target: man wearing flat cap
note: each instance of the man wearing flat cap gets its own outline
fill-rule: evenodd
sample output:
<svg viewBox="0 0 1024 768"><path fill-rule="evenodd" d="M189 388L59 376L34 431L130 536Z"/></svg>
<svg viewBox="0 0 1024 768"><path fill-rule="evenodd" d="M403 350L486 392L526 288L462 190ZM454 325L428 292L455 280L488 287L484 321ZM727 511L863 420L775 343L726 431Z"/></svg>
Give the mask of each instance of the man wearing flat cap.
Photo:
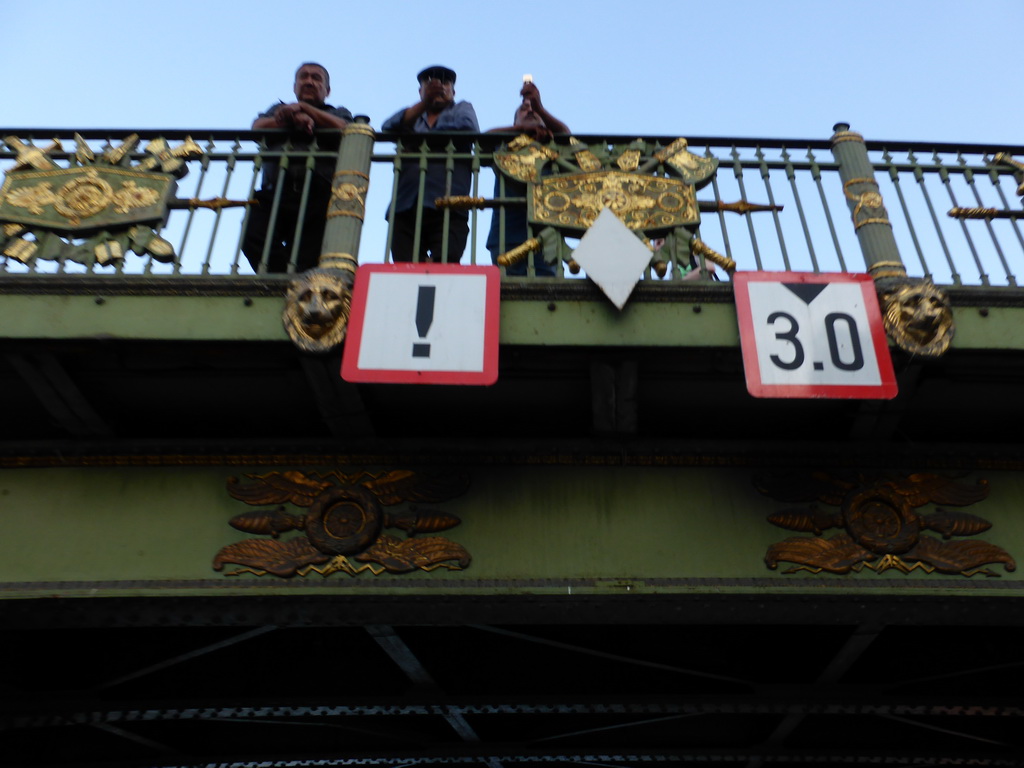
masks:
<svg viewBox="0 0 1024 768"><path fill-rule="evenodd" d="M413 142L407 142L399 149L411 155L403 158L396 198L388 216L392 225L392 257L394 261L412 261L417 212L422 209L422 225L418 257L420 261L444 261L442 245L445 232L444 225L445 212L437 209L434 202L438 197L468 195L471 181L471 168L468 160L456 160L451 175L446 171L444 158L428 161L423 198L419 199L420 168L414 154L420 150ZM417 75L420 98L418 102L398 112L383 123L381 132L390 133L423 134L458 131L478 133L479 127L473 105L465 101L455 102L456 73L448 67L432 66L424 69ZM449 214L447 261L456 264L461 258L468 236L468 212L451 210ZM456 151L463 154L471 149L472 142L455 140ZM444 147L439 146L430 151L441 153Z"/></svg>

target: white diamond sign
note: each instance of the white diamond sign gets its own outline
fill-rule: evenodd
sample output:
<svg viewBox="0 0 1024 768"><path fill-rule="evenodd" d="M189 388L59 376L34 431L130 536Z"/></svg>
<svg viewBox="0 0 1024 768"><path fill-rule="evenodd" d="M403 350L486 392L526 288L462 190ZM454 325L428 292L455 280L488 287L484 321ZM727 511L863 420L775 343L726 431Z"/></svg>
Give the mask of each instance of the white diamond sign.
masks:
<svg viewBox="0 0 1024 768"><path fill-rule="evenodd" d="M592 281L596 283L618 309L622 309L651 259L651 252L621 220L606 206L581 239L573 254L575 261L581 265Z"/></svg>

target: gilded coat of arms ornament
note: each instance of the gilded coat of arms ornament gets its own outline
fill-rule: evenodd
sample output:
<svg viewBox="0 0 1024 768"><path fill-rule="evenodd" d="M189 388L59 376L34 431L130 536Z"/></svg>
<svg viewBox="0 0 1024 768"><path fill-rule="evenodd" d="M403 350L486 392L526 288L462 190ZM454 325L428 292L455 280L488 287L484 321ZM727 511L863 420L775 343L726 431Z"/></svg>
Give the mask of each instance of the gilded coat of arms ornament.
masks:
<svg viewBox="0 0 1024 768"><path fill-rule="evenodd" d="M495 153L497 167L510 178L528 183L527 220L538 231L535 239L547 263L553 263L561 257L561 236L579 236L591 226L603 209L608 208L629 228L645 240L674 232L670 247L663 247L651 260L659 275L666 275L669 261L673 261L683 269L689 269L691 260L689 244L693 239L700 219L695 192L710 182L717 170L718 160L689 153L685 139L678 139L665 148L638 140L625 147L615 147L609 153L599 146L591 147L573 138L569 144L554 149L523 136L509 144L507 151ZM534 160L532 171L523 175L507 158L508 154ZM526 257L526 251L499 256L498 263L511 263ZM554 162L560 159L578 166L578 171L566 172ZM576 269L570 258L570 269Z"/></svg>
<svg viewBox="0 0 1024 768"><path fill-rule="evenodd" d="M672 178L640 177L621 171L609 170L589 173L573 174L568 177L545 178L533 186L531 223L562 227L570 231L587 229L594 222L601 210L607 207L632 230L652 231L700 223L693 186Z"/></svg>
<svg viewBox="0 0 1024 768"><path fill-rule="evenodd" d="M697 256L702 256L731 272L736 263L699 240L700 210L743 212L781 209L781 207L745 203L705 203L696 199L696 192L711 182L718 168L718 159L689 152L687 139L678 138L666 146L638 139L625 146L590 146L570 136L569 144L542 144L524 133L493 153L495 168L511 180L528 185L525 199L488 200L470 197L439 198L435 203L442 208L483 208L506 204L525 204L533 238L496 258L499 265L510 266L539 251L551 266L564 259L573 273L580 271L563 237L581 237L606 207L645 243L651 243L651 266L658 275L664 277L672 264L683 274L691 269Z"/></svg>
<svg viewBox="0 0 1024 768"><path fill-rule="evenodd" d="M277 508L256 510L234 516L229 524L237 530L272 537L245 540L223 547L214 557L213 568L221 571L227 563L243 566L227 575L246 573L287 578L317 573L324 577L340 572L355 576L363 572L400 574L418 570L461 570L469 566L472 558L463 546L442 536L430 535L460 525L459 517L434 509L419 509L413 506L399 513L383 509L407 502L438 503L461 495L469 486L465 475L392 470L376 473L364 471L348 474L337 471L322 473L291 471L247 475L248 484L230 477L227 486L230 496L253 506L278 504ZM285 509L284 503L307 510L304 514L294 514ZM397 528L407 534L403 539L384 530ZM294 530L298 535L280 538Z"/></svg>
<svg viewBox="0 0 1024 768"><path fill-rule="evenodd" d="M782 510L768 517L769 523L790 530L813 533L810 537L792 537L770 546L764 558L768 567L775 570L782 561L796 564L784 573L800 572L847 574L867 568L879 573L894 568L906 574L917 569L928 573L998 576L988 565L1002 563L1006 571L1016 570L1014 558L1000 546L979 540L949 539L976 535L991 528L991 523L976 515L938 507L927 515L916 510L930 503L961 507L987 499L989 488L984 479L972 485L934 474L911 474L883 473L845 476L818 472L759 477L754 482L759 491L777 500L789 502L815 502L839 509L823 509L816 505ZM826 539L822 532L836 527L843 531ZM926 532L940 533L941 539Z"/></svg>
<svg viewBox="0 0 1024 768"><path fill-rule="evenodd" d="M72 261L88 265L107 265L120 261L129 250L165 263L175 260L173 246L158 233L174 200L177 179L186 172L185 160L203 155L201 148L190 139L171 149L163 139L155 139L145 146L146 157L134 163L132 157L140 138L133 134L116 147L109 147L97 156L81 136L75 134L76 150L68 155L69 165L61 168L51 155L63 149L57 140L44 150L24 143L12 135L2 139L17 155L16 166L7 172L0 193L0 254L27 264L36 259Z"/></svg>

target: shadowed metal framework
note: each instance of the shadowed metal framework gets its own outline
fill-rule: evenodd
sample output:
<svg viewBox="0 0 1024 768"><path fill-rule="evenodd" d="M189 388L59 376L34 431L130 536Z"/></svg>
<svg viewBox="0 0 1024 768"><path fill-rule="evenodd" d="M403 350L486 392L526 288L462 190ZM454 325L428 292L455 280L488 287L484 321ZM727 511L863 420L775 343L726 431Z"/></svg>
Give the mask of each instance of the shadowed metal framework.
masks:
<svg viewBox="0 0 1024 768"><path fill-rule="evenodd" d="M762 599L663 599L623 610L623 602L610 597L561 606L551 599L471 605L452 599L449 614L460 617L564 619L546 624L343 625L350 604L335 600L194 601L158 609L142 601L116 600L102 608L65 612L65 628L53 609L5 609L22 628L4 637L6 705L0 718L0 747L12 766L208 766L227 767L465 765L491 768L533 764L626 767L654 764L801 765L1020 765L1023 669L1020 619L982 598L948 599L940 607L923 598L789 601L766 596ZM355 608L356 615L427 613L429 609L383 603ZM583 615L614 615L624 623L592 623ZM276 616L278 624L245 624ZM427 599L436 613L446 606Z"/></svg>

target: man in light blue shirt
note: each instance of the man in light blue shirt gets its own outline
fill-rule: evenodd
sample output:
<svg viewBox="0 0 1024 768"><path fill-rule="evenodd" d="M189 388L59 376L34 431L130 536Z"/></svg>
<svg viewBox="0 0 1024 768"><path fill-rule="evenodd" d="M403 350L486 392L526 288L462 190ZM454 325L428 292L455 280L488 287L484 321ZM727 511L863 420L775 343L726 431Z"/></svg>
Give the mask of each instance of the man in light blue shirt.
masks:
<svg viewBox="0 0 1024 768"><path fill-rule="evenodd" d="M457 263L461 258L468 236L468 212L451 210L449 216L447 259L442 252L445 212L437 209L434 202L437 197L468 195L471 182L471 168L469 160L456 160L449 176L443 158L428 161L423 199L418 200L420 169L414 155L403 158L394 207L388 214L392 227L392 257L394 261L412 261L417 211L422 208L422 224L418 260ZM423 134L458 131L478 133L479 127L473 105L466 101L454 102L456 73L447 67L431 65L418 74L420 101L401 110L384 122L381 132L390 133ZM455 139L456 152L467 153L472 149L472 141ZM405 141L399 149L413 155L420 150L416 143ZM441 152L444 147L440 145L430 151Z"/></svg>

